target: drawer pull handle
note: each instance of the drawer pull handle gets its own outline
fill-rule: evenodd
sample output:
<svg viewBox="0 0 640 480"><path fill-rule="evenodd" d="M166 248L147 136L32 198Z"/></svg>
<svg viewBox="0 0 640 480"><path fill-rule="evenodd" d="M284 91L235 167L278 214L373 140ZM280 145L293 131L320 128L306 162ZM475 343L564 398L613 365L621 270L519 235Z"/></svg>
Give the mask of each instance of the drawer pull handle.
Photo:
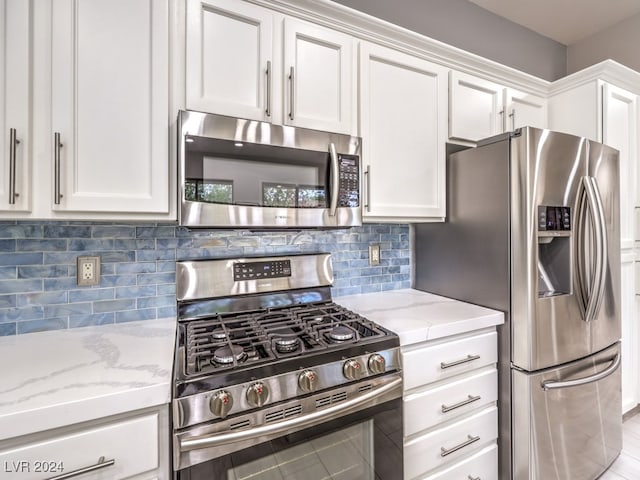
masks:
<svg viewBox="0 0 640 480"><path fill-rule="evenodd" d="M474 443L480 440L480 436L475 436L468 435L468 439L456 446L448 449L441 447L441 457L445 457L453 453Z"/></svg>
<svg viewBox="0 0 640 480"><path fill-rule="evenodd" d="M462 401L452 405L446 406L448 405L442 404L441 409L442 413L446 413L450 411L464 406L479 400L481 399L481 396L476 396L468 395L468 398Z"/></svg>
<svg viewBox="0 0 640 480"><path fill-rule="evenodd" d="M468 479L471 480L481 480L481 477L477 476L479 477L473 477L470 475L468 475Z"/></svg>
<svg viewBox="0 0 640 480"><path fill-rule="evenodd" d="M441 369L445 369L463 364L477 360L481 358L480 355L467 355L467 357L466 358L451 362L447 363L446 362L442 362L440 363Z"/></svg>
<svg viewBox="0 0 640 480"><path fill-rule="evenodd" d="M61 475L48 478L47 480L64 480L82 475L91 472L104 468L112 466L115 464L115 459L105 460L105 456L101 456L96 464L78 469Z"/></svg>

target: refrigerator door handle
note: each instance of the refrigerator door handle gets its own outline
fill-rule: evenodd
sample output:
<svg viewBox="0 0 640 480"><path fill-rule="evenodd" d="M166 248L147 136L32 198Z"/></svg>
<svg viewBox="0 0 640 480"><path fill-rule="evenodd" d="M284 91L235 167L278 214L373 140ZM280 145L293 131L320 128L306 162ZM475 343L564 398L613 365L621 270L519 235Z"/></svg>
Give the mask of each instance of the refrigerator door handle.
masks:
<svg viewBox="0 0 640 480"><path fill-rule="evenodd" d="M596 382L609 376L615 372L619 367L621 358L619 352L611 360L611 365L604 370L593 375L572 380L564 381L547 380L541 383L541 386L545 391L584 385Z"/></svg>
<svg viewBox="0 0 640 480"><path fill-rule="evenodd" d="M582 180L577 205L577 235L578 239L577 266L577 298L584 321L590 321L596 318L601 305L604 294L606 271L607 267L605 257L608 246L604 210L596 179L586 175ZM587 259L587 251L586 236L588 231L586 227L587 217L591 220L593 246L589 250L589 259ZM591 268L587 272L587 263L591 264ZM593 260L590 259L593 253Z"/></svg>

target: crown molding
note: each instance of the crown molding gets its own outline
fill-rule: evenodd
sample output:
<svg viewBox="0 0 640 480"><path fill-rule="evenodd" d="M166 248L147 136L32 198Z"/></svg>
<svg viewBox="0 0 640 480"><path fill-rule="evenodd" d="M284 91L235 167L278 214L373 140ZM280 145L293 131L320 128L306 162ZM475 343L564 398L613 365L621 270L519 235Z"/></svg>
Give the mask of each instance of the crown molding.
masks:
<svg viewBox="0 0 640 480"><path fill-rule="evenodd" d="M640 94L640 73L632 69L612 60L606 60L557 80L550 85L549 95L552 96L585 84L594 81L601 80L615 85L636 94Z"/></svg>

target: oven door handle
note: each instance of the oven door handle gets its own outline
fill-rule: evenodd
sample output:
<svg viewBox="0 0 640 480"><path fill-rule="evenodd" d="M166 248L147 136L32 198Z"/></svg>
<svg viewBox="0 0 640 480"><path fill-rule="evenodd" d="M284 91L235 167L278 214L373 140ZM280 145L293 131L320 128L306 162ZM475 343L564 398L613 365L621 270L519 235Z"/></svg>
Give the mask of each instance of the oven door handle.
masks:
<svg viewBox="0 0 640 480"><path fill-rule="evenodd" d="M292 418L278 422L253 428L225 433L218 433L186 439L180 439L179 444L180 452L185 452L195 450L215 447L221 445L243 441L263 436L284 433L291 430L313 425L325 420L335 418L337 414L341 416L366 407L376 405L380 396L395 390L401 395L402 387L402 377L398 374L393 380L360 396L331 406L300 417Z"/></svg>

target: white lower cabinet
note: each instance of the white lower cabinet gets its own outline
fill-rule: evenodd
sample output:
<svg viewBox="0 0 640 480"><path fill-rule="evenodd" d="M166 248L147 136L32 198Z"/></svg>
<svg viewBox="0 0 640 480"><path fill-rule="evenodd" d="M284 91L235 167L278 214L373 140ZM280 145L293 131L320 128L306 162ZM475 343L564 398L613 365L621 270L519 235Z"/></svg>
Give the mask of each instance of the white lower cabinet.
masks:
<svg viewBox="0 0 640 480"><path fill-rule="evenodd" d="M403 408L404 416L404 478L408 480L420 479L497 478L498 397L497 363L497 334L494 327L432 341L402 347L404 382Z"/></svg>
<svg viewBox="0 0 640 480"><path fill-rule="evenodd" d="M169 479L168 415L166 406L161 409L151 410L54 430L0 442L0 471L9 478L18 478L22 480L40 480L54 478L61 475L76 475L85 480L156 479Z"/></svg>

